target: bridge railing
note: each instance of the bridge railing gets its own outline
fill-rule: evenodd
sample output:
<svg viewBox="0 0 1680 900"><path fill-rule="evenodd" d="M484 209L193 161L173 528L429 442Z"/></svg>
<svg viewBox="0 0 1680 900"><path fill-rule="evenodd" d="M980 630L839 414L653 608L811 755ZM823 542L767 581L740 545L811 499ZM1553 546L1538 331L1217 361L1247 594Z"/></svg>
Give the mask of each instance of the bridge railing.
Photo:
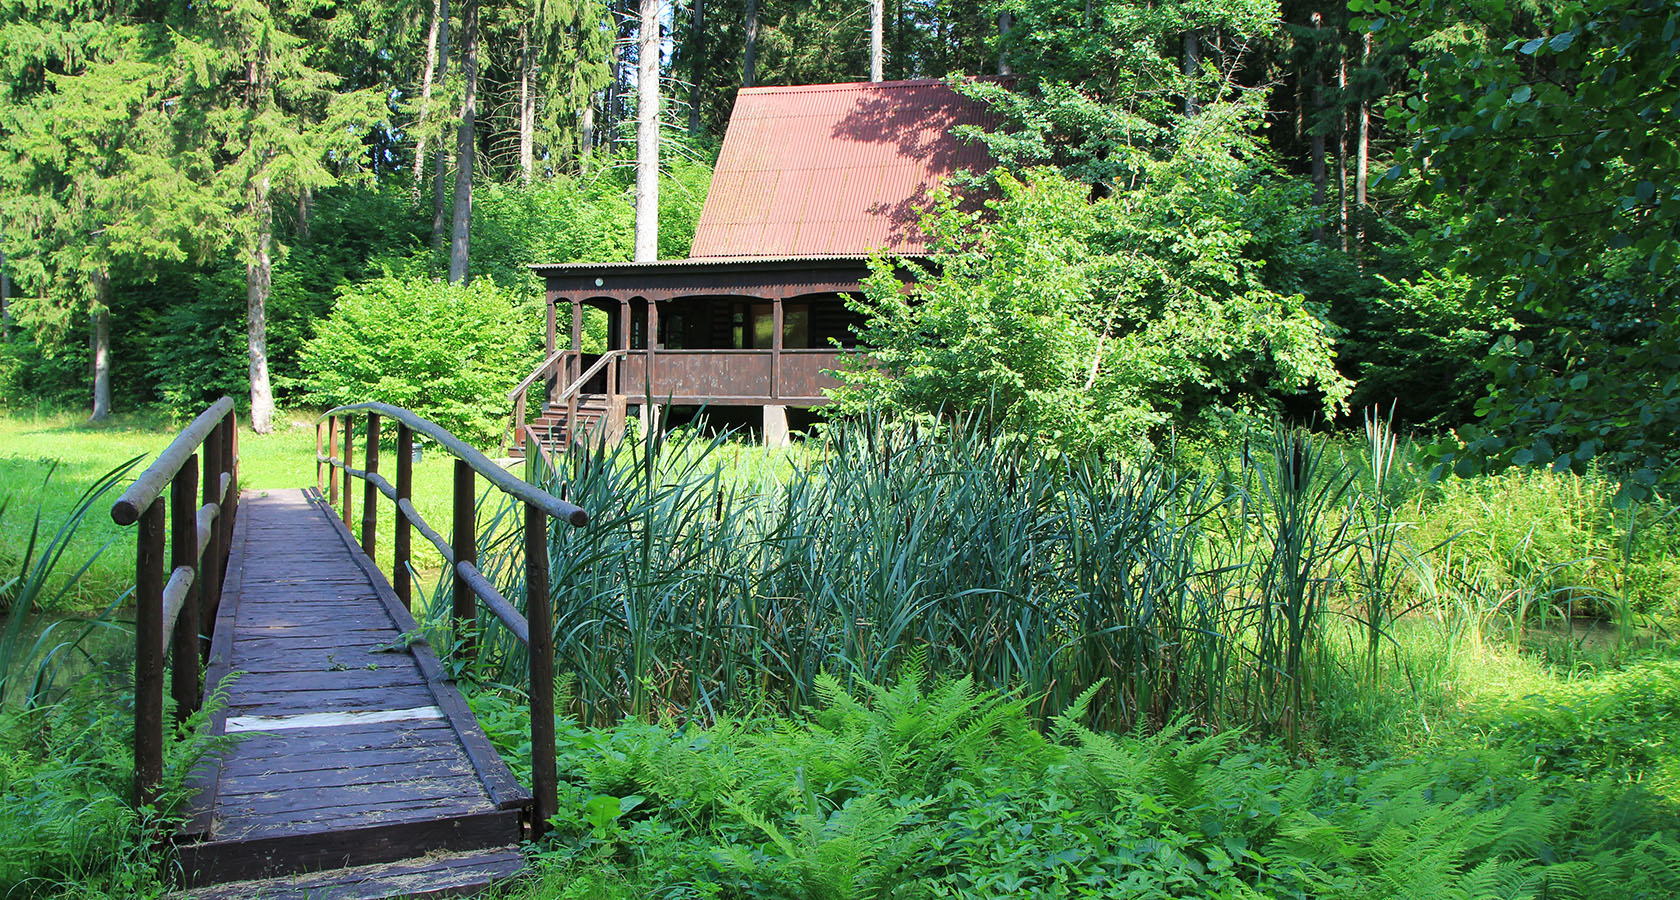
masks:
<svg viewBox="0 0 1680 900"><path fill-rule="evenodd" d="M588 523L586 511L521 480L443 428L408 410L371 401L338 407L323 414L317 425L318 487L327 492L329 503L339 504L339 471L345 474L341 517L348 530L352 521L351 476L364 481L360 542L362 550L373 559L377 544L377 496L382 493L397 509L393 542L393 588L406 608L413 604L410 568L412 531L417 530L439 551L452 578L452 616L459 625L474 622L479 600L528 648L533 798L532 836L540 836L557 810L557 777L554 720L554 653L547 523L551 517L578 528ZM477 567L476 475L522 503L526 598L526 615L522 615ZM412 454L415 434L421 434L454 456L452 535L448 541L419 514L412 502ZM395 486L378 473L381 419L398 422ZM367 415L365 469L346 464L353 456L352 420L355 414ZM466 654L474 651L469 641L460 646ZM337 453L340 435L344 444L342 457Z"/></svg>
<svg viewBox="0 0 1680 900"><path fill-rule="evenodd" d="M223 396L188 424L114 503L110 515L119 526L138 525L136 559L136 627L134 763L136 805L155 801L163 766L163 681L166 656L173 662L170 680L177 721L185 719L200 706L202 661L209 648L205 639L214 623L238 505L237 418L232 398ZM167 564L165 554L165 528L169 531Z"/></svg>

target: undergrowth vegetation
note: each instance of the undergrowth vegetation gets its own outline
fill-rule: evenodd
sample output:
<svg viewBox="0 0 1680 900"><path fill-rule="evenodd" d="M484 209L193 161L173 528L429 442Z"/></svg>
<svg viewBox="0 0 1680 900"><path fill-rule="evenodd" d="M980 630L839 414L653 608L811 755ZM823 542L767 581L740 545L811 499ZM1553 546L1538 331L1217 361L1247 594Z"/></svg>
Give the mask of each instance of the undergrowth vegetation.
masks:
<svg viewBox="0 0 1680 900"><path fill-rule="evenodd" d="M890 687L864 686L854 695L829 675L817 679L817 705L807 716L724 718L707 727L630 720L610 730L562 730L563 795L557 843L540 852L542 879L513 893L530 898L729 897L825 898L896 897L1670 897L1680 890L1680 844L1671 831L1680 807L1632 780L1533 769L1527 756L1548 751L1536 735L1512 733L1488 743L1359 766L1297 763L1275 742L1257 741L1241 730L1211 732L1179 722L1151 735L1094 730L1084 724L1093 686L1041 731L1026 698L979 690L969 678L930 683L914 658ZM508 701L481 694L474 705L512 759L522 716Z"/></svg>

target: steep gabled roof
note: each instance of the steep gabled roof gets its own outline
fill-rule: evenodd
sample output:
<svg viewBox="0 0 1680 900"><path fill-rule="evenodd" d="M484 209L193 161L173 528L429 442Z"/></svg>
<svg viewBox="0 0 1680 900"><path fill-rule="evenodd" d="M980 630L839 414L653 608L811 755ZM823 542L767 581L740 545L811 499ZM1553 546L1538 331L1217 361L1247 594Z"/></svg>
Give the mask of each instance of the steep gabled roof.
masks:
<svg viewBox="0 0 1680 900"><path fill-rule="evenodd" d="M994 163L983 145L951 136L951 128L962 123L995 129L996 117L985 104L959 95L941 80L749 88L739 92L691 248L691 258L744 258L782 256L861 256L881 248L911 256L926 250L918 224L934 186L957 170L988 170Z"/></svg>

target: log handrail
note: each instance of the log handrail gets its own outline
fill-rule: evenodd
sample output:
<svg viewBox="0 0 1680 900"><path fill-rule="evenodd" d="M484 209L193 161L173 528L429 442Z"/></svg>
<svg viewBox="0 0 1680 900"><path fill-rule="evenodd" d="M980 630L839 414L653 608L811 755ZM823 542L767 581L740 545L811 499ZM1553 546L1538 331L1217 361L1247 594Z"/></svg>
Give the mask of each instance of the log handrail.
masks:
<svg viewBox="0 0 1680 900"><path fill-rule="evenodd" d="M393 587L404 606L410 606L412 589L408 579L410 530L418 530L438 551L453 579L452 616L458 624L475 620L479 601L528 648L534 807L530 823L533 838L541 836L559 807L554 714L554 653L548 548L548 518L556 518L577 528L589 523L586 511L509 473L446 430L408 410L381 403L371 402L335 407L317 421L318 488L322 488L322 471L331 470L335 489L340 470L346 478L344 521L349 528L349 477L362 478L366 487L362 520L361 546L371 559L376 541L375 499L379 494L392 501L397 511L393 558ZM483 475L492 485L523 503L524 515L525 578L527 609L523 616L478 568L475 475ZM423 434L454 456L452 537L448 540L424 520L412 503L412 442L415 433ZM323 427L328 448L335 448L342 418L347 458L351 453L351 417L359 412L368 414L365 468L357 469L335 455L322 455ZM399 422L397 445L398 477L395 485L378 473L380 418ZM472 653L472 645L464 640L457 645Z"/></svg>
<svg viewBox="0 0 1680 900"><path fill-rule="evenodd" d="M164 663L171 660L170 683L177 721L185 720L201 705L201 667L208 649L206 638L215 620L238 504L237 416L232 398L223 396L187 425L112 505L111 516L119 526L138 525L136 559L134 798L137 807L155 802L162 776ZM166 521L169 556L165 564Z"/></svg>
<svg viewBox="0 0 1680 900"><path fill-rule="evenodd" d="M558 362L575 351L568 349L556 351L531 371L507 396L508 402L514 402L539 378L548 371Z"/></svg>

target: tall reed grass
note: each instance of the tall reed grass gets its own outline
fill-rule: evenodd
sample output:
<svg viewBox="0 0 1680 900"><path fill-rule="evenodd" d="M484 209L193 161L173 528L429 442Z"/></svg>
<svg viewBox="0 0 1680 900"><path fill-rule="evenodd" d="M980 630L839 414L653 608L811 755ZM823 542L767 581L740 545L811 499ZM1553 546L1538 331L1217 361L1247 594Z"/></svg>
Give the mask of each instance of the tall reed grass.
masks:
<svg viewBox="0 0 1680 900"><path fill-rule="evenodd" d="M586 725L665 715L712 718L727 712L812 705L825 672L854 683L881 683L913 656L942 677L971 676L983 689L1020 692L1044 721L1096 686L1088 709L1099 728L1157 727L1184 718L1210 725L1246 724L1299 741L1333 659L1322 645L1329 621L1351 624L1360 635L1361 675L1375 689L1394 620L1428 598L1429 585L1455 597L1463 594L1450 540L1419 550L1413 472L1389 424L1372 417L1365 448L1341 446L1296 429L1255 437L1223 471L1182 471L1167 460L1120 464L1033 452L1019 439L969 422L940 428L873 417L831 424L781 465L742 467L727 438L653 429L637 441L575 448L557 460L549 487L592 512L588 529L555 529L551 549L558 668L572 679L573 710ZM524 681L524 650L485 613L479 621L478 677L508 686ZM481 567L522 599L520 545L508 528L481 548ZM480 532L497 533L510 508L482 508ZM1448 561L1442 573L1418 560Z"/></svg>

